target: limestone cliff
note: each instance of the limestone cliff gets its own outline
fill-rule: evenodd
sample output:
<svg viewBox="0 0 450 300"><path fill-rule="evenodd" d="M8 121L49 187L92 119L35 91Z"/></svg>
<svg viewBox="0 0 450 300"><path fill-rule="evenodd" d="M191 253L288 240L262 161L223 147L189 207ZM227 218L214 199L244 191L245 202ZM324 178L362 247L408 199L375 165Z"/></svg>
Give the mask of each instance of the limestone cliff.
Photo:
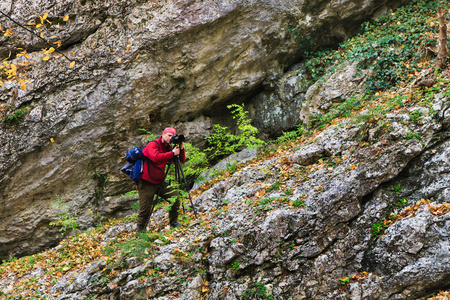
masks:
<svg viewBox="0 0 450 300"><path fill-rule="evenodd" d="M304 122L313 121L316 127L307 128L290 140L266 146L253 159L240 155L247 162L234 166L226 175L208 182L191 193L198 212L198 219L189 211L179 219L183 225L176 230L167 226L167 213L162 207L154 212L147 234L136 235L135 217L131 216L70 237L57 246L35 255L11 261L0 268L0 296L10 298L84 299L88 298L131 299L374 299L424 299L444 290L441 294L449 294L450 262L450 130L450 69L432 70L432 58L421 56L421 70L407 67L410 80L399 83L392 89L365 94L371 71L353 63L330 66L327 74L314 83L305 79L304 64L294 64L285 73L269 72L261 83L251 84L238 92L224 88L212 107L219 111L220 103L238 99L242 92L255 99L249 106L254 117L259 113L265 117L254 122L269 135L295 121L282 115L292 113ZM130 95L120 77L134 72L131 67L125 71L122 64L111 64L103 75L106 79L93 93L90 104L66 114L67 120L60 123L61 131L42 136L42 140L54 138L54 143L47 141L37 150L17 147L3 162L3 188L4 226L4 254L22 254L50 243L60 234L48 227L48 222L54 218L46 208L58 194L78 214L80 224L87 226L94 219L88 212L98 207L97 214L110 215L136 201L137 195L114 195L118 191L127 189L126 181L113 175L127 142L124 116L135 107L122 108L118 95ZM323 2L297 2L299 9L325 13L318 19L325 20L328 4L352 9L351 2ZM2 128L4 133L23 132L33 124L48 124L34 117L48 118L48 113L39 114L35 106L23 124ZM196 130L216 119L205 110L198 114L202 122L183 122L181 115L170 120L182 128ZM78 79L59 87L76 95L83 92L72 88L91 82L87 76L81 83ZM296 40L291 36L285 39L286 47L294 52L280 52L277 57L295 57ZM51 102L46 94L39 94L43 104L63 109L64 100ZM244 2L230 14L240 21L239 12L256 13L256 6L248 11ZM432 83L430 87L416 86L416 79L428 76ZM166 125L157 117L170 115L162 108L155 120L154 128ZM106 103L100 100L113 85L117 88ZM411 12L425 2L420 0L401 11ZM294 11L294 6L278 2L278 9ZM271 2L247 2L263 9ZM176 111L177 106L169 98L164 104ZM70 150L75 158L57 156ZM6 170L16 156L18 165ZM12 138L5 140L5 146L17 143ZM212 22L212 26L228 19L224 17ZM429 27L433 16L422 20ZM392 23L403 26L401 21L392 17ZM260 68L267 60L249 66ZM168 96L177 89L170 87L166 91ZM134 98L134 105L146 106ZM303 20L314 20L311 14Z"/></svg>
<svg viewBox="0 0 450 300"><path fill-rule="evenodd" d="M2 107L28 108L24 121L17 125L1 124L0 159L0 256L23 255L54 244L60 237L56 229L48 228L56 213L51 206L57 196L79 217L83 229L93 224L95 218L89 211L97 213L107 205L100 196L114 195L131 189L129 181L118 174L124 151L132 145L141 143L139 127L158 134L165 125L176 125L194 144L201 144L213 120L219 120L224 114L223 105L253 95L266 84L281 76L284 70L301 57L304 38L310 37L311 45L333 44L353 34L360 23L408 1L240 1L90 1L45 1L5 0L0 3L1 11L21 24L31 24L47 13L44 26L40 29L29 27L50 42L60 42L60 51L77 64L69 69L69 61L54 51L46 62L40 49L49 47L43 40L23 29L4 16L0 18L3 29L12 29L13 33L0 38L0 57L14 57L25 49L30 57L17 57L12 62L32 62L26 74L29 82L24 90L12 83L6 83L0 95ZM296 125L302 91L297 91L299 97L293 105L271 103L278 108L272 122L260 121L260 127L271 135ZM261 101L266 101L268 93L255 99L255 121L267 118L267 109L261 109Z"/></svg>

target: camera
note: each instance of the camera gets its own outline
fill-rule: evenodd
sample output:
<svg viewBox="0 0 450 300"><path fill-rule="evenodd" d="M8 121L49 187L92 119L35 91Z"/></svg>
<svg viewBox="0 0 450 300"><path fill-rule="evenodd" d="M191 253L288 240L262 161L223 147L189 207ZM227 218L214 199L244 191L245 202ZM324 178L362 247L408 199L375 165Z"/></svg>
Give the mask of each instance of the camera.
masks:
<svg viewBox="0 0 450 300"><path fill-rule="evenodd" d="M181 135L173 135L170 140L170 143L173 144L180 144L185 141L185 139L184 135L180 134Z"/></svg>

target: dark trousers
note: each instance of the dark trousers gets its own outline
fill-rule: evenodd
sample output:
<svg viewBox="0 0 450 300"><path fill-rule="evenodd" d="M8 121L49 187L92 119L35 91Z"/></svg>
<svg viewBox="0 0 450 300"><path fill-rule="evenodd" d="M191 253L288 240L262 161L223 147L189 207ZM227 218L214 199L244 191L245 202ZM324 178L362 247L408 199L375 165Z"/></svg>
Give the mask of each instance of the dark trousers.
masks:
<svg viewBox="0 0 450 300"><path fill-rule="evenodd" d="M137 185L137 189L139 194L139 212L137 222L138 227L145 227L148 223L152 205L158 192L160 185L156 185L148 182L144 180L140 180ZM159 203L159 198L168 199L171 197L180 195L180 194L166 183L164 182L158 198ZM169 212L169 219L170 225L177 221L178 215L178 211L180 204L179 196L174 203L173 203Z"/></svg>

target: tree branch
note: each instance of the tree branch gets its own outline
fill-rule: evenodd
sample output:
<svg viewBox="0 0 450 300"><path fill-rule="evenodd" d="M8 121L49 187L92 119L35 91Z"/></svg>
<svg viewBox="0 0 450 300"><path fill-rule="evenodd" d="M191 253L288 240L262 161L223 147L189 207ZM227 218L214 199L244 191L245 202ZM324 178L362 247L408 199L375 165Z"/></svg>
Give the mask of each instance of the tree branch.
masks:
<svg viewBox="0 0 450 300"><path fill-rule="evenodd" d="M53 45L39 35L37 34L33 31L27 28L21 24L19 23L9 16L1 11L0 10L0 14L1 14L10 20L15 24L20 27L31 33L43 41L48 45L51 47L53 47ZM69 58L57 48L53 48L70 62L75 61L75 60Z"/></svg>

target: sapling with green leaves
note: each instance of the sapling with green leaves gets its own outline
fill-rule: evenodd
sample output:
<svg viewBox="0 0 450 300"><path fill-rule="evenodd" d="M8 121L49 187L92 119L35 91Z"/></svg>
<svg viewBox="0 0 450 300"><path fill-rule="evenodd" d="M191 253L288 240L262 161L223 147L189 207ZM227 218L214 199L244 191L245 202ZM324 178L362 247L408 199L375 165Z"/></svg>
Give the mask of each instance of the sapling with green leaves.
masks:
<svg viewBox="0 0 450 300"><path fill-rule="evenodd" d="M251 124L251 120L248 116L248 111L244 111L244 104L240 105L236 104L232 104L227 106L231 111L233 119L237 120L237 125L239 133L236 135L231 133L228 127L217 124L214 124L213 133L205 139L209 142L209 147L204 151L208 151L212 152L210 156L212 158L219 158L236 152L244 147L251 149L256 148L264 144L263 140L256 137L259 132L258 129Z"/></svg>
<svg viewBox="0 0 450 300"><path fill-rule="evenodd" d="M49 226L59 226L61 227L59 231L60 231L62 235L66 234L69 230L75 230L78 226L76 214L74 215L70 215L69 212L69 208L65 205L62 203L62 199L58 196L55 197L56 202L51 205L51 207L57 210L58 210L58 217L59 217L56 221L50 222Z"/></svg>

